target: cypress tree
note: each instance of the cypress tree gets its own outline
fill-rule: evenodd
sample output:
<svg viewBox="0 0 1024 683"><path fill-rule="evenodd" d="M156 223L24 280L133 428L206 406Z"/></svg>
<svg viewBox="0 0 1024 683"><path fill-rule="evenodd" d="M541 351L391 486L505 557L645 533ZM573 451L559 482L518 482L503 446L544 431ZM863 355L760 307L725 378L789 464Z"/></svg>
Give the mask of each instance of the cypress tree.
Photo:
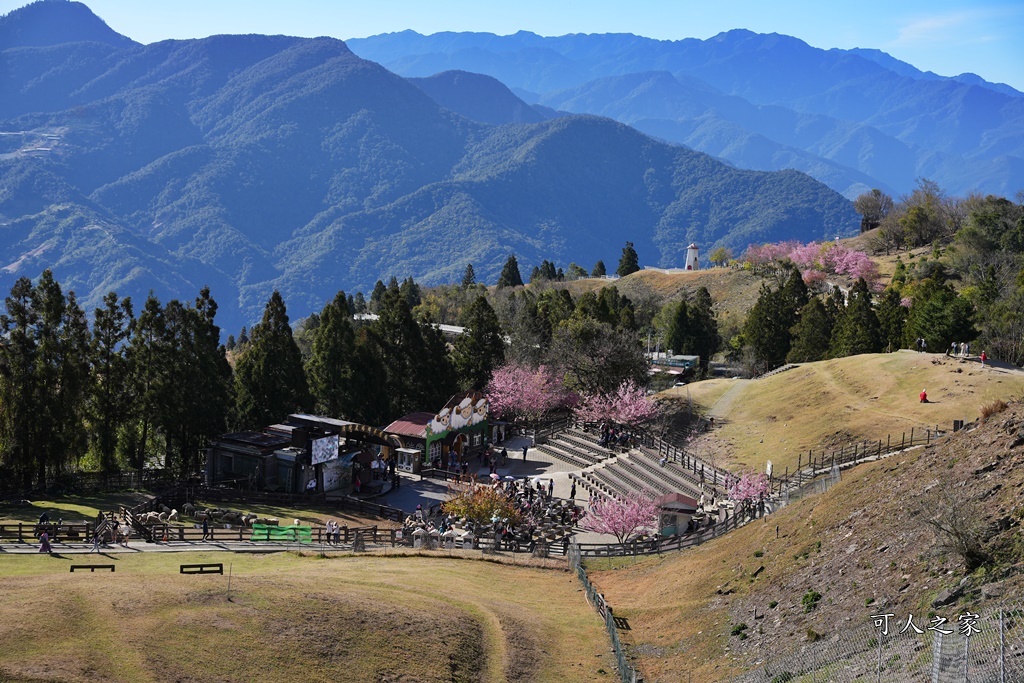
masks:
<svg viewBox="0 0 1024 683"><path fill-rule="evenodd" d="M384 297L387 291L387 288L381 280L378 280L375 285L370 297L368 308L371 313L379 313L380 307L382 306Z"/></svg>
<svg viewBox="0 0 1024 683"><path fill-rule="evenodd" d="M848 296L846 309L834 328L830 350L831 357L842 357L866 353L878 353L882 347L879 322L872 305L870 293L866 281L860 277Z"/></svg>
<svg viewBox="0 0 1024 683"><path fill-rule="evenodd" d="M622 255L615 274L623 277L640 270L637 252L635 251L633 242L627 241L622 251Z"/></svg>
<svg viewBox="0 0 1024 683"><path fill-rule="evenodd" d="M832 332L832 321L823 303L817 298L812 298L800 311L799 320L792 330L792 344L785 361L789 363L795 363L817 361L826 358L828 354Z"/></svg>
<svg viewBox="0 0 1024 683"><path fill-rule="evenodd" d="M95 309L90 352L90 357L93 370L87 406L91 428L89 434L92 449L103 472L111 472L118 469L117 454L117 435L130 417L132 393L126 389L130 386L130 368L126 353L134 317L130 298L119 300L116 292L109 292L104 298L103 307Z"/></svg>
<svg viewBox="0 0 1024 683"><path fill-rule="evenodd" d="M889 352L896 351L903 347L904 330L908 309L902 305L902 298L899 291L890 286L884 291L878 304L877 313L880 329L880 337L883 350Z"/></svg>
<svg viewBox="0 0 1024 683"><path fill-rule="evenodd" d="M461 282L462 288L467 288L476 284L476 278L474 269L472 263L466 265L466 268Z"/></svg>
<svg viewBox="0 0 1024 683"><path fill-rule="evenodd" d="M275 290L265 308L261 322L253 328L249 346L238 359L235 371L236 402L235 407L235 422L240 429L256 429L283 420L289 413L308 409L310 399L300 351L293 338L284 302L279 292Z"/></svg>
<svg viewBox="0 0 1024 683"><path fill-rule="evenodd" d="M602 260L598 260L595 265L591 272L591 277L605 277L607 273L605 265Z"/></svg>
<svg viewBox="0 0 1024 683"><path fill-rule="evenodd" d="M690 331L689 308L686 301L684 300L679 302L672 319L672 323L666 343L667 349L671 350L676 354L687 354L690 348L689 337Z"/></svg>
<svg viewBox="0 0 1024 683"><path fill-rule="evenodd" d="M498 318L484 296L479 296L467 309L463 323L467 331L455 341L454 358L460 384L464 390L482 390L490 379L494 369L504 361L505 353L505 344Z"/></svg>
<svg viewBox="0 0 1024 683"><path fill-rule="evenodd" d="M355 338L344 292L338 292L333 301L328 303L319 315L320 324L313 333L310 356L306 363L306 371L316 413L331 417L348 419L356 397L351 395L351 382L354 371L352 360Z"/></svg>
<svg viewBox="0 0 1024 683"><path fill-rule="evenodd" d="M510 255L507 260L499 276L497 283L497 288L512 287L522 286L523 282L515 255Z"/></svg>

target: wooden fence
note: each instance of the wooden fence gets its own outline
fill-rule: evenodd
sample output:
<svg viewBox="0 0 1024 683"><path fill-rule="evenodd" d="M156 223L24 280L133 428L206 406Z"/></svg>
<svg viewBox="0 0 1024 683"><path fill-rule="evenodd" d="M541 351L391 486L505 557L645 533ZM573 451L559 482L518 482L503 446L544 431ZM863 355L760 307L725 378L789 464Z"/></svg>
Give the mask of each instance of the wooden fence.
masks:
<svg viewBox="0 0 1024 683"><path fill-rule="evenodd" d="M833 467L843 468L872 457L876 458L916 446L928 445L937 439L947 435L950 431L936 428L911 428L910 433L904 432L895 437L891 434L884 439L872 440L864 440L843 446L837 449L823 450L817 453L810 449L807 454L799 454L796 470L791 474L787 467L781 477L774 472L769 482L771 495L780 495L789 488L798 488L822 474L831 471Z"/></svg>
<svg viewBox="0 0 1024 683"><path fill-rule="evenodd" d="M734 514L724 520L687 534L641 540L622 544L576 543L582 557L600 557L645 556L680 550L697 546L720 536L762 516L758 515L748 518Z"/></svg>

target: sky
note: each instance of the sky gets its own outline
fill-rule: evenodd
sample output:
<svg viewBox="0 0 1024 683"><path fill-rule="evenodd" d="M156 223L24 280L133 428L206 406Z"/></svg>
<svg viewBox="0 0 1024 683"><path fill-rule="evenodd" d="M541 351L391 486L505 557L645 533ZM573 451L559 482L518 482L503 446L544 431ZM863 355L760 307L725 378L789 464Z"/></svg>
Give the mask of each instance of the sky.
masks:
<svg viewBox="0 0 1024 683"><path fill-rule="evenodd" d="M657 39L707 38L734 28L791 35L819 48L876 48L921 69L947 76L968 72L1024 90L1024 3L1020 0L862 0L856 3L830 0L716 0L382 0L114 0L84 0L86 4L114 30L142 43L231 33L283 34L309 37L325 35L345 39L410 29L426 34L444 31L476 31L509 34L524 29L547 37L572 33L631 33ZM0 15L26 4L26 0L0 0Z"/></svg>

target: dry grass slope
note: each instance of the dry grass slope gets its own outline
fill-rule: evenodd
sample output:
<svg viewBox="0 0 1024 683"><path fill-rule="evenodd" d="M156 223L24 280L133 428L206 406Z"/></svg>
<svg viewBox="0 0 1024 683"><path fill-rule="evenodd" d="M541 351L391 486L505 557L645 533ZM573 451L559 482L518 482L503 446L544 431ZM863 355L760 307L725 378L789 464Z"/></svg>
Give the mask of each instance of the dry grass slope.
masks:
<svg viewBox="0 0 1024 683"><path fill-rule="evenodd" d="M590 575L620 616L630 619L629 639L649 682L680 681L692 672L693 681L719 681L754 664L761 650L779 653L800 648L808 628L827 638L841 637L845 629L870 623L869 615L882 611L925 617L938 593L968 578L961 599L937 610L946 617L969 609L978 612L1004 599L1019 599L1024 593L1024 503L1024 405L1017 403L974 430L961 432L927 448L919 448L845 472L842 481L826 493L807 498L695 550L605 571L598 560ZM924 520L937 513L937 492L951 491L957 504L971 510L992 563L969 574L959 554L947 550ZM805 613L801 599L811 589L821 594L817 609ZM744 623L758 636L743 640L731 634L733 626Z"/></svg>
<svg viewBox="0 0 1024 683"><path fill-rule="evenodd" d="M1010 367L980 367L979 361L960 362L940 354L920 354L905 350L890 354L868 354L807 364L761 380L711 380L686 386L696 405L717 414L715 431L694 443L694 452L734 469L753 468L761 472L770 458L777 473L796 468L799 454L845 445L855 441L884 439L889 433L898 441L902 433L915 429L950 428L954 419L975 420L984 405L998 399L1009 400L1024 396L1024 371ZM922 389L927 389L930 402L922 405L917 397ZM729 403L724 411L720 401L726 395ZM676 389L674 396L686 396Z"/></svg>
<svg viewBox="0 0 1024 683"><path fill-rule="evenodd" d="M601 681L614 669L603 627L580 593L577 579L567 572L444 558L359 556L322 559L291 554L253 555L148 553L100 559L117 565L116 573L67 573L71 558L28 556L0 558L0 588L5 596L0 611L0 681L358 681L396 683L445 681ZM180 576L177 564L203 561L232 563L231 601L226 600L227 576Z"/></svg>

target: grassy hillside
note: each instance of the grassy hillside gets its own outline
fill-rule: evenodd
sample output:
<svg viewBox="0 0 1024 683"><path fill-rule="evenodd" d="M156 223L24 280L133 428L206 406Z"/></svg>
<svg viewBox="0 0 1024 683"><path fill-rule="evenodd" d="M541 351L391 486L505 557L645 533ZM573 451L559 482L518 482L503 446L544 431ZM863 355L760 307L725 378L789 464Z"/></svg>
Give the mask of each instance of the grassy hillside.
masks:
<svg viewBox="0 0 1024 683"><path fill-rule="evenodd" d="M444 558L360 556L324 560L292 554L255 555L150 553L101 559L118 565L116 573L67 573L71 559L38 555L0 558L0 586L5 596L0 623L0 681L366 681L396 683L439 681L606 681L615 670L602 624L579 592L578 581L568 572ZM179 575L178 563L204 562L232 563L231 600L227 599L227 577Z"/></svg>
<svg viewBox="0 0 1024 683"><path fill-rule="evenodd" d="M620 616L628 619L631 629L626 636L648 681L718 680L746 669L770 651L777 659L806 645L808 628L826 640L841 641L850 630L871 624L870 615L882 611L927 620L935 611L947 617L968 610L979 612L1024 595L1024 539L1020 530L1024 509L1024 406L1016 404L977 429L952 435L948 440L853 469L827 493L811 496L697 549L607 570L604 560L594 560L590 575ZM952 509L965 510L972 532L981 539L992 563L968 573L960 556L941 547L944 540L923 521ZM957 586L965 578L962 597L938 609L931 604L941 590ZM815 610L805 611L802 597L812 590L822 594ZM743 639L731 633L738 624L747 623L751 637Z"/></svg>
<svg viewBox="0 0 1024 683"><path fill-rule="evenodd" d="M997 399L1008 399L1024 396L1024 371L1006 366L981 368L979 361L960 362L940 354L921 354L905 350L890 354L868 354L801 365L791 370L759 380L708 380L665 392L684 400L688 394L701 410L716 416L716 430L693 443L695 453L735 469L752 467L762 472L766 461L772 459L776 473L796 466L798 454L850 444L855 441L885 439L889 433L898 441L902 433L915 429L950 428L954 419L975 420L983 406ZM926 388L931 402L922 405L917 395Z"/></svg>

